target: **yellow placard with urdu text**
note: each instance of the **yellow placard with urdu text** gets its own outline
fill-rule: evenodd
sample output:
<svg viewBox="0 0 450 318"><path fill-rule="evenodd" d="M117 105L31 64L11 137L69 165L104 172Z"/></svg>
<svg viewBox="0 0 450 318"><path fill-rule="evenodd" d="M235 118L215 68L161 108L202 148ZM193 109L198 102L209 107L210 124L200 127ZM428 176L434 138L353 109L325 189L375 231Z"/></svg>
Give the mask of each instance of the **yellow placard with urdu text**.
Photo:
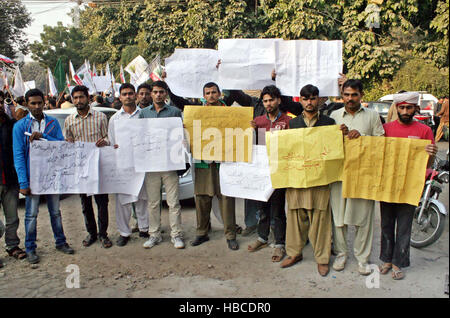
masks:
<svg viewBox="0 0 450 318"><path fill-rule="evenodd" d="M343 198L360 198L395 203L406 203L417 206L420 200L425 180L426 166L429 157L425 150L425 146L431 142L426 140L406 138L362 136L351 140L345 137L345 155L342 192Z"/></svg>
<svg viewBox="0 0 450 318"><path fill-rule="evenodd" d="M253 119L253 107L237 107L215 106L185 106L184 111L184 125L189 134L191 152L194 159L201 160L236 162L252 162L253 129L250 123Z"/></svg>
<svg viewBox="0 0 450 318"><path fill-rule="evenodd" d="M344 156L343 141L342 133L337 125L283 130L270 132L266 132L266 140L272 184L273 188L307 188L317 186L326 185L341 179Z"/></svg>

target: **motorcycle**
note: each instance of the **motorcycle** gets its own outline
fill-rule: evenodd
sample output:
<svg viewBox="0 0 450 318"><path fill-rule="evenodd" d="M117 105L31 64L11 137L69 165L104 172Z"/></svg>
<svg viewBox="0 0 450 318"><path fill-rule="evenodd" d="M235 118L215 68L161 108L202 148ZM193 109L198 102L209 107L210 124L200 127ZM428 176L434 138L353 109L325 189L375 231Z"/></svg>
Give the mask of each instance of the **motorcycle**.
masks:
<svg viewBox="0 0 450 318"><path fill-rule="evenodd" d="M447 159L445 160L436 159L431 169L427 169L426 181L422 196L419 205L415 210L411 234L411 246L418 248L427 246L437 241L443 232L445 227L445 220L448 213L444 204L438 201L444 183L449 183L449 153L447 150Z"/></svg>

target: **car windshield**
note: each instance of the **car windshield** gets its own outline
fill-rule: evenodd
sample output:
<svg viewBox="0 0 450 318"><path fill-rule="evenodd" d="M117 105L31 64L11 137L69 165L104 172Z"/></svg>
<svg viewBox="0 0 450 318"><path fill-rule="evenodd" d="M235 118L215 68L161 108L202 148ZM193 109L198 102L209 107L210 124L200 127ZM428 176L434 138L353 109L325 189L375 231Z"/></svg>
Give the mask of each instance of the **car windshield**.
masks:
<svg viewBox="0 0 450 318"><path fill-rule="evenodd" d="M390 105L391 104L387 103L374 102L369 105L369 107L375 110L379 113L387 113L389 111Z"/></svg>

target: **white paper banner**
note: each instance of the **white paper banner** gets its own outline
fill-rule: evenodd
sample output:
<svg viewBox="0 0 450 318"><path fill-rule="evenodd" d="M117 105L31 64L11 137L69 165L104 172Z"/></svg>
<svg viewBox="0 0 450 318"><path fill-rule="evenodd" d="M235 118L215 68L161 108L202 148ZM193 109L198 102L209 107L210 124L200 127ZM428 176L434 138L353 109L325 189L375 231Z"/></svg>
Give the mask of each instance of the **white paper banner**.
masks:
<svg viewBox="0 0 450 318"><path fill-rule="evenodd" d="M145 173L138 173L134 171L134 168L121 169L116 166L116 154L117 150L112 147L101 147L100 150L99 179L99 187L98 194L109 193L117 193L138 196L143 184L145 176Z"/></svg>
<svg viewBox="0 0 450 318"><path fill-rule="evenodd" d="M99 163L99 151L94 143L77 142L73 143L62 141L33 141L30 145L30 186L32 194L60 194L83 193L97 193L98 189Z"/></svg>
<svg viewBox="0 0 450 318"><path fill-rule="evenodd" d="M274 43L283 40L279 39L220 39L218 45L219 57L221 60L221 64L219 68L219 87L226 89L252 90L261 89L266 86L275 84L271 78L271 74L275 66L275 52Z"/></svg>
<svg viewBox="0 0 450 318"><path fill-rule="evenodd" d="M126 119L115 122L115 130L116 142L119 146L116 156L118 166L124 168L134 167L136 172L154 172L171 171L185 169L186 165L186 160L183 147L184 131L181 118L177 117L172 117L168 118L154 118L132 119Z"/></svg>
<svg viewBox="0 0 450 318"><path fill-rule="evenodd" d="M172 92L176 95L185 97L198 98L203 97L203 85L211 81L217 83L218 79L218 71L216 67L218 60L218 51L211 49L175 49L175 52L169 57L165 59L165 65L167 76L166 81Z"/></svg>
<svg viewBox="0 0 450 318"><path fill-rule="evenodd" d="M282 94L290 96L298 96L302 87L309 84L319 87L319 96L339 96L338 79L343 68L342 55L342 41L295 40L293 41L279 41L275 43L276 63L276 86L280 89Z"/></svg>
<svg viewBox="0 0 450 318"><path fill-rule="evenodd" d="M220 164L220 183L221 193L227 196L267 202L274 190L271 184L269 165L266 146L260 145L253 145L252 163L237 162Z"/></svg>
<svg viewBox="0 0 450 318"><path fill-rule="evenodd" d="M109 91L112 89L112 85L110 77L104 76L96 76L92 78L96 88L97 92L102 92Z"/></svg>

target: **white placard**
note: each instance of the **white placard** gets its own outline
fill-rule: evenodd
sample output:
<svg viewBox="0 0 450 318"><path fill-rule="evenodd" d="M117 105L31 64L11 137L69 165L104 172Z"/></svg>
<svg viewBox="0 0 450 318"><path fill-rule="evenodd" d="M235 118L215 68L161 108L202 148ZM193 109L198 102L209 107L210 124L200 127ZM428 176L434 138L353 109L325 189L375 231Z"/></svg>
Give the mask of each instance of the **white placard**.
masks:
<svg viewBox="0 0 450 318"><path fill-rule="evenodd" d="M145 173L138 173L134 171L134 168L121 169L116 166L116 154L117 150L112 147L101 147L100 150L99 179L99 189L97 194L110 193L117 193L138 196L143 184L145 176Z"/></svg>
<svg viewBox="0 0 450 318"><path fill-rule="evenodd" d="M302 87L309 84L319 87L319 96L339 96L338 79L343 70L342 53L342 41L296 40L291 41L279 41L275 43L276 63L276 85L281 91L282 95L294 96L298 96Z"/></svg>
<svg viewBox="0 0 450 318"><path fill-rule="evenodd" d="M226 89L252 90L261 89L266 86L275 84L271 78L271 74L275 67L275 50L274 43L283 40L279 39L220 39L218 46L219 56L221 63L219 70L219 87Z"/></svg>
<svg viewBox="0 0 450 318"><path fill-rule="evenodd" d="M95 76L92 78L95 85L97 92L104 92L112 89L112 84L111 79L106 76Z"/></svg>
<svg viewBox="0 0 450 318"><path fill-rule="evenodd" d="M30 186L33 194L60 194L83 193L97 193L98 189L99 167L99 150L94 143L77 142L73 143L62 141L33 141L30 145Z"/></svg>
<svg viewBox="0 0 450 318"><path fill-rule="evenodd" d="M272 194L274 190L271 183L269 165L266 146L260 145L253 145L252 163L237 162L220 164L220 183L221 193L227 196L267 202Z"/></svg>
<svg viewBox="0 0 450 318"><path fill-rule="evenodd" d="M149 66L145 59L141 56L139 55L128 64L125 68L126 71L132 76L133 76L135 83L135 85L139 85L145 82L150 79L150 73Z"/></svg>
<svg viewBox="0 0 450 318"><path fill-rule="evenodd" d="M126 119L115 122L114 130L115 128L116 143L119 147L116 154L118 167L125 168L134 167L136 172L154 172L171 171L185 169L186 165L185 151L183 147L184 131L181 118L177 117L171 117L169 118L156 118Z"/></svg>
<svg viewBox="0 0 450 318"><path fill-rule="evenodd" d="M218 79L218 71L216 67L218 60L218 51L211 49L175 49L175 52L169 57L165 59L165 65L167 76L165 80L173 93L176 95L186 97L199 98L203 97L203 85L211 81L217 83Z"/></svg>

